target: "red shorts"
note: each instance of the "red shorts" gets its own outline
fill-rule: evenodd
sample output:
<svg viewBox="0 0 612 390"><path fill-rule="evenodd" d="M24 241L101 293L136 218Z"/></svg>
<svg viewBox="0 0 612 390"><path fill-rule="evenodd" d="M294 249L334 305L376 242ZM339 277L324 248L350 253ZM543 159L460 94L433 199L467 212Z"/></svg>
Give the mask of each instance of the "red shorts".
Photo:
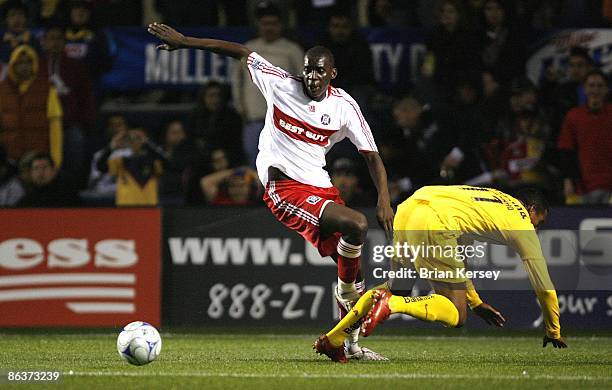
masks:
<svg viewBox="0 0 612 390"><path fill-rule="evenodd" d="M321 256L330 256L336 252L337 244L342 235L338 232L325 237L321 237L319 221L325 206L331 201L344 206L344 202L340 197L338 189L334 187L323 188L305 184L292 180L281 180L277 181L268 181L263 199L276 218L286 226L298 233L317 248Z"/></svg>

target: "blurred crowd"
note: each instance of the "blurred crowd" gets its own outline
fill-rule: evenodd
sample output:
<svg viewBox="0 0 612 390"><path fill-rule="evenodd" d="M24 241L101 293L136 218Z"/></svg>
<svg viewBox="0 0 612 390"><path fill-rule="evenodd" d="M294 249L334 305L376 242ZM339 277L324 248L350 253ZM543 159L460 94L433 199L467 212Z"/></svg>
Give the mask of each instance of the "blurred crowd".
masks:
<svg viewBox="0 0 612 390"><path fill-rule="evenodd" d="M0 0L5 27L0 47L0 207L133 206L169 205L260 206L262 189L254 169L259 134L266 114L265 101L251 81L245 68L234 65L227 85L212 80L187 98L196 102L194 110L150 129L121 112L103 116L99 106L114 92L101 89L100 78L113 67L112 44L103 27L118 25L141 25L156 19L172 25L252 26L255 36L245 44L285 71L300 75L305 48L318 43L332 49L339 75L331 84L347 91L357 100L373 132L388 173L391 198L396 205L421 186L432 184L465 184L494 187L510 191L533 185L545 191L553 204L610 204L612 192L612 106L609 102L609 77L585 47L568 47L566 67L548 68L537 84L525 76L527 49L532 29L611 27L612 1L395 0L305 0L301 1L201 0L196 8L190 0L125 0L28 1ZM418 27L427 33L426 53L418 65L418 78L390 93L382 91L375 80L372 53L360 27ZM345 140L329 152L327 170L349 207L374 207L375 191L358 152ZM301 29L321 31L316 41L304 43L294 31ZM172 103L172 92L160 100Z"/></svg>

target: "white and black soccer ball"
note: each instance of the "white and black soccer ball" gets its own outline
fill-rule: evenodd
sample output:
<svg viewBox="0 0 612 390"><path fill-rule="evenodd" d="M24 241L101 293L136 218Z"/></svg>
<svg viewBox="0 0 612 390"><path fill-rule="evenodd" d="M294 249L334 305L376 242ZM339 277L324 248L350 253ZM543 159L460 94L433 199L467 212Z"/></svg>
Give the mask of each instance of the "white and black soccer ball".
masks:
<svg viewBox="0 0 612 390"><path fill-rule="evenodd" d="M159 356L162 345L162 341L159 333L155 327L145 322L140 321L136 321L130 323L123 328L117 339L117 350L122 359L134 365L144 365L153 361Z"/></svg>

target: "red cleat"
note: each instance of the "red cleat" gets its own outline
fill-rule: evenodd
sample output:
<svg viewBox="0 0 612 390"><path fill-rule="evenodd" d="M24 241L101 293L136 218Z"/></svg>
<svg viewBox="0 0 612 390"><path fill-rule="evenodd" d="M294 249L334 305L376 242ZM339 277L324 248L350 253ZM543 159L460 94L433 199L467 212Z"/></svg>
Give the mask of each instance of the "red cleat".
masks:
<svg viewBox="0 0 612 390"><path fill-rule="evenodd" d="M343 345L337 347L333 347L330 342L326 335L322 335L315 341L313 345L313 349L319 354L325 355L335 362L343 363L347 363L348 360L345 354L344 347Z"/></svg>
<svg viewBox="0 0 612 390"><path fill-rule="evenodd" d="M388 303L389 299L392 295L390 291L382 289L380 289L373 294L374 304L369 312L364 318L361 328L361 335L368 337L380 323L384 322L391 314Z"/></svg>

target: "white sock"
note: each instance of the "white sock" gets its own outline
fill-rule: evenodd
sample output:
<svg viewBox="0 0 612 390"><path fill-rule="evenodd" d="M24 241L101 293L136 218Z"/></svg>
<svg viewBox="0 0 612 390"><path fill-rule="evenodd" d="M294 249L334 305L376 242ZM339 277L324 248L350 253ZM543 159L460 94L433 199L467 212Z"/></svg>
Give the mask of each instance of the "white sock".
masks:
<svg viewBox="0 0 612 390"><path fill-rule="evenodd" d="M358 345L360 327L351 332L350 336L345 340L345 344L350 353L356 353L360 348ZM356 291L361 294L365 291L365 281L364 280L355 283Z"/></svg>
<svg viewBox="0 0 612 390"><path fill-rule="evenodd" d="M338 292L341 294L356 292L356 287L354 282L347 283L338 278Z"/></svg>
<svg viewBox="0 0 612 390"><path fill-rule="evenodd" d="M360 332L360 328L358 327L357 329L353 330L350 334L350 335L345 341L345 345L350 348L357 349L358 347L358 343ZM350 350L354 353L356 351Z"/></svg>

